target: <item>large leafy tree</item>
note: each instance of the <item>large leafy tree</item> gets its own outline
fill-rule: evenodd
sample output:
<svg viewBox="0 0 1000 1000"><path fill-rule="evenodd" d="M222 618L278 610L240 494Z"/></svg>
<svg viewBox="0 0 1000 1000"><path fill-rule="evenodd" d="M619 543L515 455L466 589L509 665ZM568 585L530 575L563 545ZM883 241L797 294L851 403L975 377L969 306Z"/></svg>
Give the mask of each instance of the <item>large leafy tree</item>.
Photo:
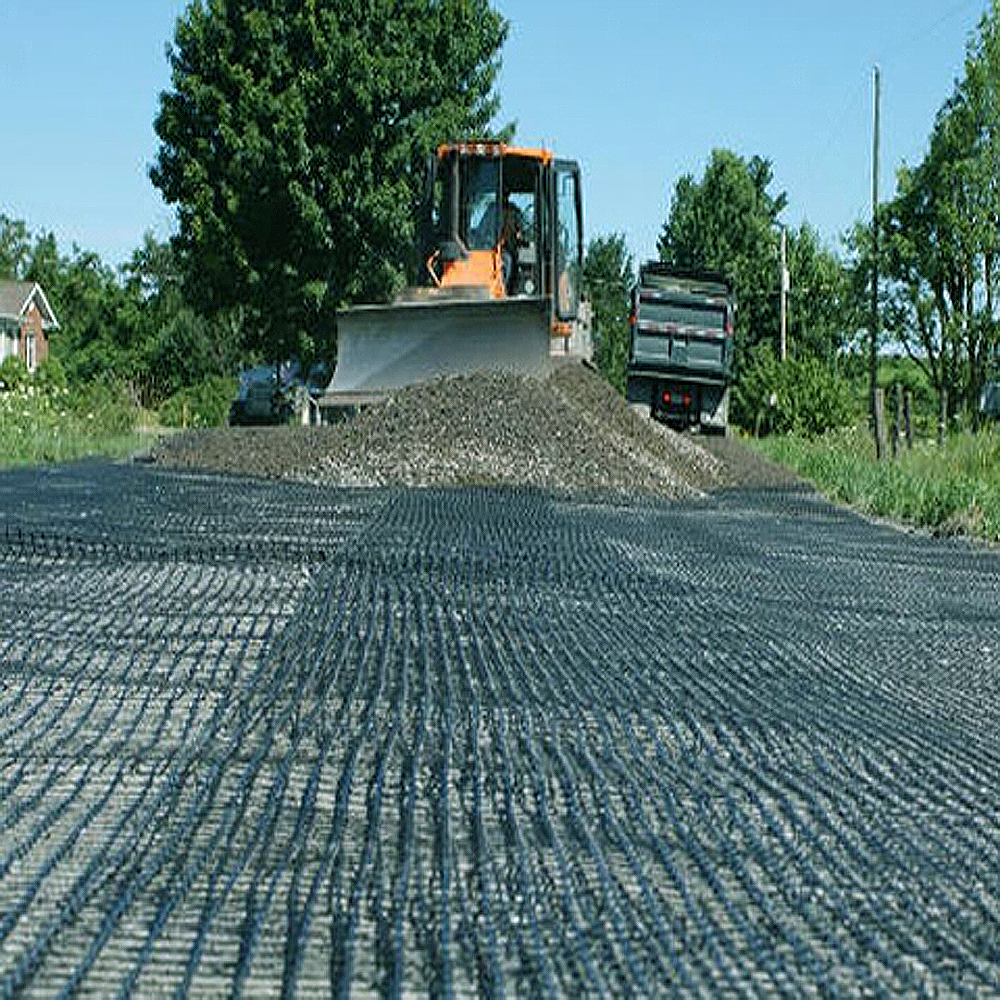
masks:
<svg viewBox="0 0 1000 1000"><path fill-rule="evenodd" d="M103 263L97 254L74 247L73 256L64 256L59 251L52 235L38 240L30 277L43 285L60 322L60 330L51 343L52 354L61 362L72 383L100 380L127 382L137 387L139 379L135 361L135 351L140 335L141 304L123 289L114 270Z"/></svg>
<svg viewBox="0 0 1000 1000"><path fill-rule="evenodd" d="M747 349L766 337L775 337L778 329L778 219L788 200L784 193L772 194L773 172L769 161L757 156L746 160L729 150L714 150L700 182L686 174L676 184L670 212L657 244L661 261L680 267L717 270L726 273L734 285L738 303L737 320L737 366Z"/></svg>
<svg viewBox="0 0 1000 1000"><path fill-rule="evenodd" d="M938 393L947 390L953 402L962 394L962 352L961 325L966 293L966 268L960 264L959 240L952 206L947 206L947 191L955 177L943 140L945 132L937 132L926 160L917 168L904 167L898 173L896 197L880 209L879 220L884 233L882 268L888 280L881 297L886 334L904 347L909 356L921 367ZM862 229L855 236L858 269L870 274L870 235Z"/></svg>
<svg viewBox="0 0 1000 1000"><path fill-rule="evenodd" d="M888 326L939 391L947 390L953 412L963 402L977 421L979 392L998 347L997 284L1000 267L1000 0L992 1L968 47L964 74L936 118L926 156L918 166L899 171L896 197L880 210L880 223L885 229L886 269L890 282L886 305Z"/></svg>
<svg viewBox="0 0 1000 1000"><path fill-rule="evenodd" d="M583 284L592 309L592 332L595 363L608 381L624 392L629 351L631 294L634 283L633 264L622 234L596 238L589 243L583 267Z"/></svg>
<svg viewBox="0 0 1000 1000"><path fill-rule="evenodd" d="M193 0L178 23L171 49L172 89L162 95L155 127L162 144L150 177L169 203L178 206L180 252L188 263L188 286L200 308L214 313L238 307L246 310L250 346L273 358L322 350L340 303L384 299L401 283L410 264L426 154L441 140L487 133L499 105L494 90L507 24L484 0Z"/></svg>

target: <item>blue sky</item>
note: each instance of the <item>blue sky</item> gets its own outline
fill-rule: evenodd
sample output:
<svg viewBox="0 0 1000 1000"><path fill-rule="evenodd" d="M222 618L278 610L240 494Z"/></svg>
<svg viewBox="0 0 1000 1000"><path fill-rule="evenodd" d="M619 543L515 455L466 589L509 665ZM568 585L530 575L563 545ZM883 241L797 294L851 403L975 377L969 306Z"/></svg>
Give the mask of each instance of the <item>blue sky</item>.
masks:
<svg viewBox="0 0 1000 1000"><path fill-rule="evenodd" d="M831 247L853 223L871 214L872 65L882 70L881 194L891 196L897 167L922 160L934 118L962 71L966 45L988 0L841 0L819 4L725 0L705 3L641 0L586 5L568 0L493 0L511 24L500 85L501 122L516 121L519 141L548 145L583 165L587 237L622 232L636 261L653 255L676 182L686 172L699 178L713 148L729 148L743 156L761 154L774 164L774 191L786 191L790 201L782 220L794 227L807 220ZM147 230L165 238L174 218L147 177L158 146L152 126L160 92L170 84L165 49L187 0L3 0L4 56L0 63L5 153L0 159L0 214L24 221L33 233L53 231L64 254L79 246L115 266L127 261Z"/></svg>

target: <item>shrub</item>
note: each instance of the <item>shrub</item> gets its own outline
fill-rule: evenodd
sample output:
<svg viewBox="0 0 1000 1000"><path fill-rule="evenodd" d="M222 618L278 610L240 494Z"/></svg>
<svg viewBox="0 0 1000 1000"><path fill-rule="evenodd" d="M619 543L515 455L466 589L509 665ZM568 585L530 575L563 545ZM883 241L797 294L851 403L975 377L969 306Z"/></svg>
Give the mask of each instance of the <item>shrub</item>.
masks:
<svg viewBox="0 0 1000 1000"><path fill-rule="evenodd" d="M68 404L82 428L93 434L116 434L127 433L133 430L138 420L138 411L125 388L117 383L89 382L70 390Z"/></svg>
<svg viewBox="0 0 1000 1000"><path fill-rule="evenodd" d="M48 393L65 390L68 384L64 368L58 358L49 356L39 364L34 374L34 385L42 391Z"/></svg>
<svg viewBox="0 0 1000 1000"><path fill-rule="evenodd" d="M67 461L91 455L119 457L132 453L140 443L134 432L138 414L122 387L111 384L82 385L71 391L64 389L44 389L30 383L19 390L0 393L0 466Z"/></svg>
<svg viewBox="0 0 1000 1000"><path fill-rule="evenodd" d="M18 391L26 387L30 382L30 373L18 356L11 355L6 357L0 365L0 391Z"/></svg>
<svg viewBox="0 0 1000 1000"><path fill-rule="evenodd" d="M210 376L198 384L178 390L159 409L159 419L164 426L195 428L222 426L226 424L231 403L236 395L238 384L235 379L216 376Z"/></svg>
<svg viewBox="0 0 1000 1000"><path fill-rule="evenodd" d="M821 360L811 355L779 362L769 344L758 344L751 352L748 362L741 373L735 391L734 415L737 423L758 436L773 433L793 433L814 438L834 429L849 426L857 415L848 383L837 375Z"/></svg>

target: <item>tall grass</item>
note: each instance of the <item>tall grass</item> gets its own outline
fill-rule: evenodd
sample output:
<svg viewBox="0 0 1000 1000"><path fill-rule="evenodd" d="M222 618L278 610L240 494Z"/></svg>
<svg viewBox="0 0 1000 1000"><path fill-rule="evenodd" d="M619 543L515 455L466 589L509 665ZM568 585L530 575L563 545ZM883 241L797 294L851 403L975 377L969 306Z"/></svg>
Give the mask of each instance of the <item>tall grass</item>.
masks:
<svg viewBox="0 0 1000 1000"><path fill-rule="evenodd" d="M28 384L17 389L0 392L0 467L69 461L92 456L122 458L141 450L152 442L150 433L138 430L139 412L119 391L106 387L92 386L76 392L59 389L43 390Z"/></svg>
<svg viewBox="0 0 1000 1000"><path fill-rule="evenodd" d="M750 443L760 451L812 481L821 492L865 512L929 530L938 535L967 535L1000 542L1000 431L993 427L977 434L966 433L951 435L941 448L934 442L922 441L909 450L904 447L895 460L876 463L871 435L861 427L831 433L814 439L778 435Z"/></svg>

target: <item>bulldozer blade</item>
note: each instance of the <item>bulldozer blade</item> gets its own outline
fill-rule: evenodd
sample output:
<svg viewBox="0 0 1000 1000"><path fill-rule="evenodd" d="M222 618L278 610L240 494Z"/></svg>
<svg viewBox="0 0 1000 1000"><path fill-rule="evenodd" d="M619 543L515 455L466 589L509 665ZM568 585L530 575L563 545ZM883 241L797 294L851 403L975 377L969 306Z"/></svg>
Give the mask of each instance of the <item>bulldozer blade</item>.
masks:
<svg viewBox="0 0 1000 1000"><path fill-rule="evenodd" d="M356 404L385 395L385 391L411 385L441 376L489 370L538 375L545 373L550 363L547 301L543 298L520 298L501 300L423 300L384 306L359 306L338 315L338 356L336 370L322 401L328 405Z"/></svg>

